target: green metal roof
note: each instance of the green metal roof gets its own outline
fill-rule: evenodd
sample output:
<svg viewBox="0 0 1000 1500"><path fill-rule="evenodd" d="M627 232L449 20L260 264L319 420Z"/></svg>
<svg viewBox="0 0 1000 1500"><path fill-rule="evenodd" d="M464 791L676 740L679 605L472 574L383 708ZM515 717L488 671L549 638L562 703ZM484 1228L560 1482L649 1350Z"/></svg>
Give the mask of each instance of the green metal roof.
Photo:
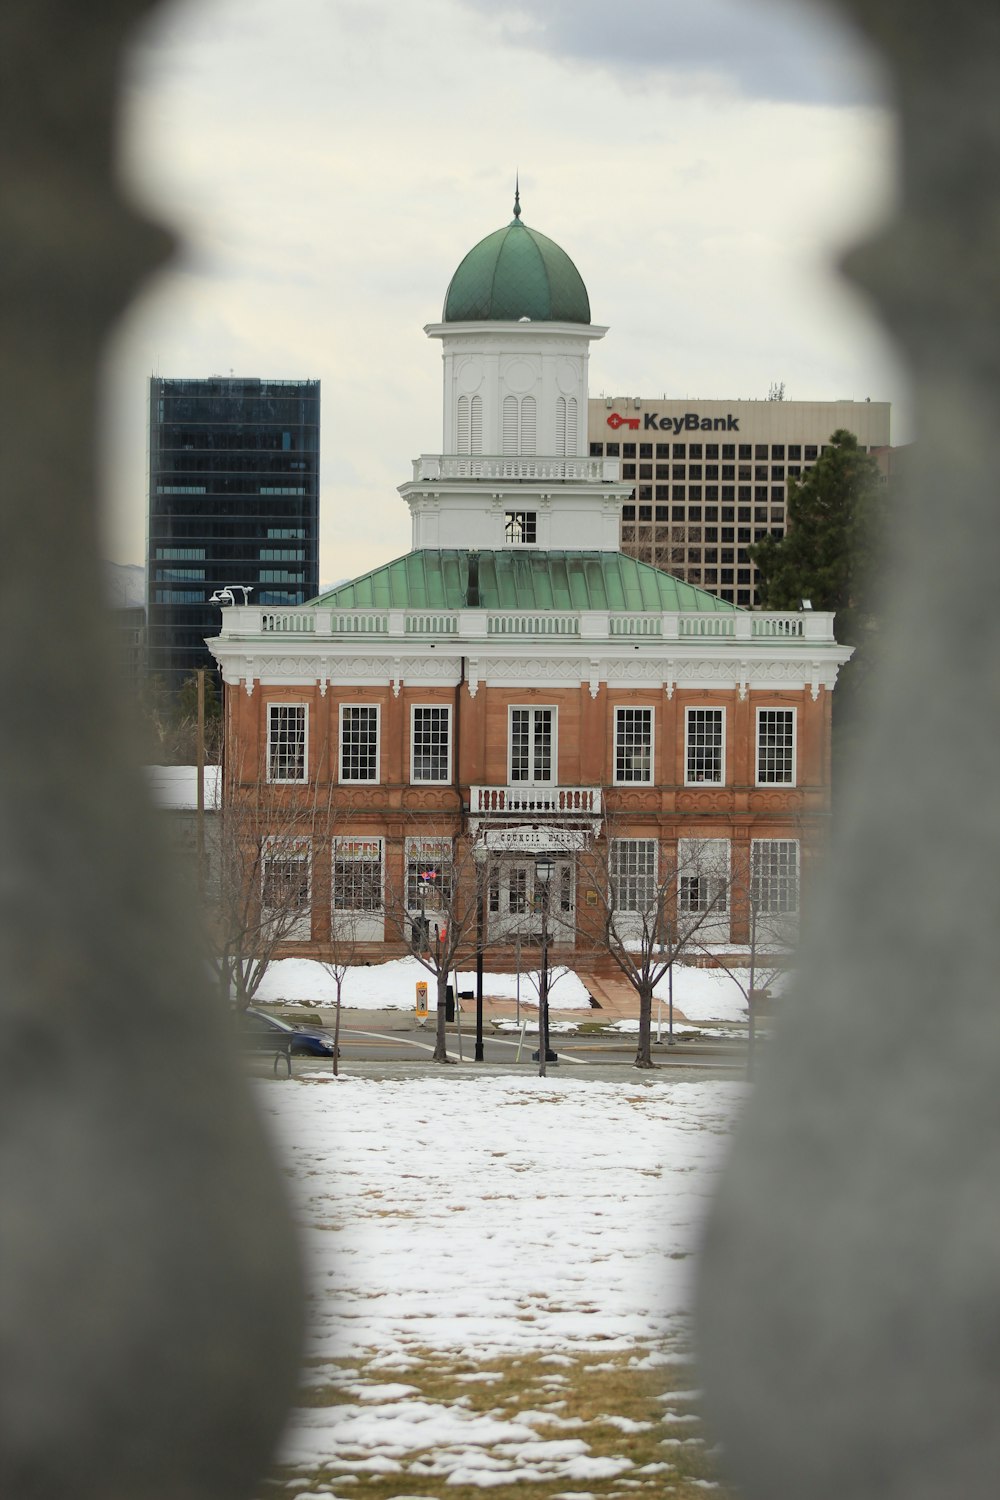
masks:
<svg viewBox="0 0 1000 1500"><path fill-rule="evenodd" d="M443 315L443 322L522 320L591 323L588 292L572 260L554 241L521 223L519 198L515 199L514 220L482 240L466 255L454 273L446 293Z"/></svg>
<svg viewBox="0 0 1000 1500"><path fill-rule="evenodd" d="M480 607L487 610L508 609L644 611L739 612L734 605L622 553L587 551L511 551L479 551ZM465 607L468 578L468 550L451 548L416 550L335 588L310 602L312 607L434 609L456 610Z"/></svg>

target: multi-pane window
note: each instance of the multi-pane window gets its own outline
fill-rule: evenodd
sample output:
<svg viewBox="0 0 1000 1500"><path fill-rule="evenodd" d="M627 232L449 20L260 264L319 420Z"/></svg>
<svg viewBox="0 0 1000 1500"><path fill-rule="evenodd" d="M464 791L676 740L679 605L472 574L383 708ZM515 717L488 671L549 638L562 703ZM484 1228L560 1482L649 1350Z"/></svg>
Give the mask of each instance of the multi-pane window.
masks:
<svg viewBox="0 0 1000 1500"><path fill-rule="evenodd" d="M730 845L727 839L679 839L678 844L678 907L680 914L696 918L715 914L722 917L728 910L730 859Z"/></svg>
<svg viewBox="0 0 1000 1500"><path fill-rule="evenodd" d="M615 766L614 779L616 783L650 783L652 779L653 712L649 707L618 707L615 711Z"/></svg>
<svg viewBox="0 0 1000 1500"><path fill-rule="evenodd" d="M275 841L262 853L261 882L261 901L265 912L287 916L290 926L300 914L308 911L310 902L310 873L308 845L300 841L290 844L286 841Z"/></svg>
<svg viewBox="0 0 1000 1500"><path fill-rule="evenodd" d="M378 740L379 710L377 705L343 705L341 709L341 782L378 782Z"/></svg>
<svg viewBox="0 0 1000 1500"><path fill-rule="evenodd" d="M614 904L617 910L632 913L646 913L656 901L657 883L657 844L655 840L632 839L614 839L611 846L611 875Z"/></svg>
<svg viewBox="0 0 1000 1500"><path fill-rule="evenodd" d="M537 516L536 512L518 511L510 511L505 514L505 541L509 544L535 544L537 537Z"/></svg>
<svg viewBox="0 0 1000 1500"><path fill-rule="evenodd" d="M778 784L795 785L795 709L761 709L757 710L757 784L762 785Z"/></svg>
<svg viewBox="0 0 1000 1500"><path fill-rule="evenodd" d="M555 737L555 709L513 708L511 712L510 735L510 783L551 784L555 779L554 741Z"/></svg>
<svg viewBox="0 0 1000 1500"><path fill-rule="evenodd" d="M446 783L450 778L450 706L417 706L412 709L411 762L411 782Z"/></svg>
<svg viewBox="0 0 1000 1500"><path fill-rule="evenodd" d="M751 859L751 899L754 910L758 913L772 915L796 914L799 906L799 845L797 840L756 840L752 842Z"/></svg>
<svg viewBox="0 0 1000 1500"><path fill-rule="evenodd" d="M382 839L366 839L338 838L333 841L332 860L332 904L335 912L356 913L372 913L382 910Z"/></svg>
<svg viewBox="0 0 1000 1500"><path fill-rule="evenodd" d="M724 781L724 709L688 707L686 715L685 784L706 783L721 785Z"/></svg>
<svg viewBox="0 0 1000 1500"><path fill-rule="evenodd" d="M413 912L435 912L446 909L451 897L452 867L452 845L449 839L407 838L406 843L406 896L408 909Z"/></svg>
<svg viewBox="0 0 1000 1500"><path fill-rule="evenodd" d="M306 780L307 765L306 746L307 710L306 705L282 704L269 704L268 709L268 730L267 753L268 780L272 782L301 782Z"/></svg>

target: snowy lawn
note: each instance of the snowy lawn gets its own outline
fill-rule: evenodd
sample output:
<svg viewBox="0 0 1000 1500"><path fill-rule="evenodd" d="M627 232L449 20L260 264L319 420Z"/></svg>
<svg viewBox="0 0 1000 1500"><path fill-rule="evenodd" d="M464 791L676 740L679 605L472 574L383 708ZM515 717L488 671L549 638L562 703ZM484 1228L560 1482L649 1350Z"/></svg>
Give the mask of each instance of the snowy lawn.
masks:
<svg viewBox="0 0 1000 1500"><path fill-rule="evenodd" d="M259 1098L287 1161L310 1268L306 1390L286 1438L276 1479L285 1493L428 1497L534 1484L538 1495L691 1494L714 1484L685 1360L692 1251L742 1085L605 1083L531 1078L306 1079L258 1085Z"/></svg>
<svg viewBox="0 0 1000 1500"><path fill-rule="evenodd" d="M350 967L343 983L342 1002L346 1008L366 1009L413 1010L416 984L420 980L427 982L430 1010L436 1009L435 979L415 958L404 958L376 965ZM738 1022L747 1020L746 1000L740 986L725 970L675 965L673 980L674 1006L693 1022ZM335 1005L336 991L332 977L320 962L304 959L283 959L270 963L256 999L263 1003L289 1002L327 1006ZM576 973L558 967L550 980L550 1008L555 1011L579 1011L591 1014L588 992ZM488 972L484 974L484 993L488 998L514 1000L518 992L517 974ZM523 972L520 977L520 999L525 1008L538 1008L538 973ZM475 991L475 972L459 972L458 991ZM668 980L664 976L654 992L662 1001L665 1018L668 998ZM784 977L770 984L773 993L778 994L784 983ZM746 987L750 972L736 971L740 983Z"/></svg>

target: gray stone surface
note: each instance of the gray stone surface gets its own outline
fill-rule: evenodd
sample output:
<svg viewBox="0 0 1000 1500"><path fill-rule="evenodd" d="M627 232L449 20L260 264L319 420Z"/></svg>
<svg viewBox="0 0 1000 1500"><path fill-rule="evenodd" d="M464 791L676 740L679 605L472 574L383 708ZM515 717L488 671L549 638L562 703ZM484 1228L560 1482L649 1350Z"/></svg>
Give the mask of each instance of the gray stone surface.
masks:
<svg viewBox="0 0 1000 1500"><path fill-rule="evenodd" d="M135 0L87 6L72 0L15 0L0 9L0 461L3 546L0 550L0 971L3 999L0 1056L0 1494L7 1500L172 1497L219 1500L247 1494L274 1441L297 1369L300 1268L280 1182L198 962L190 909L165 872L162 831L150 810L129 720L113 689L98 558L94 436L99 364L104 337L139 282L170 249L164 232L139 220L118 196L111 169L117 75L125 30L150 7Z"/></svg>
<svg viewBox="0 0 1000 1500"><path fill-rule="evenodd" d="M844 0L843 6L884 53L900 108L902 202L886 231L851 255L847 270L868 292L913 369L918 415L918 463L907 489L888 593L885 664L876 709L839 824L822 919L811 938L799 996L776 1035L714 1207L702 1258L699 1298L700 1341L711 1410L733 1467L749 1500L907 1500L994 1497L1000 1483L1000 1011L997 998L1000 702L996 451L1000 397L1000 161L1000 13L995 4Z"/></svg>

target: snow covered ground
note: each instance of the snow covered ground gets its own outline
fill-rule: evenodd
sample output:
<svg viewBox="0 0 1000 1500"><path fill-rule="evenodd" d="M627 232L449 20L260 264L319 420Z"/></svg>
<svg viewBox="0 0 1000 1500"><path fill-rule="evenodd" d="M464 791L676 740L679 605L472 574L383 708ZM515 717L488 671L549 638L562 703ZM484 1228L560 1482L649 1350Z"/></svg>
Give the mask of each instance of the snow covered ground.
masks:
<svg viewBox="0 0 1000 1500"><path fill-rule="evenodd" d="M559 1416L559 1367L576 1359L628 1355L636 1368L666 1365L684 1338L691 1290L691 1255L743 1086L729 1083L621 1083L498 1077L378 1080L314 1077L258 1085L260 1103L290 1170L296 1212L303 1226L311 1286L307 1354L310 1385L341 1385L338 1403L301 1407L285 1440L282 1462L314 1472L322 1465L327 1500L335 1484L358 1484L358 1475L399 1474L402 1493L432 1493L417 1483L419 1472L475 1486L559 1479L573 1486L629 1471L628 1444L614 1461L591 1454L585 1422ZM532 1355L552 1366L545 1411L471 1411L463 1400L428 1401L406 1378L429 1358L452 1356L476 1367L505 1356Z"/></svg>
<svg viewBox="0 0 1000 1500"><path fill-rule="evenodd" d="M342 1002L346 1008L411 1010L414 1006L416 981L427 981L430 1009L436 1009L434 977L412 957L379 964L351 967L343 981ZM673 986L674 1004L690 1021L734 1022L746 1020L745 990L750 972L738 971L739 984L725 970L679 965L674 968ZM256 998L263 1003L285 1001L323 1005L335 1005L336 989L329 972L316 960L286 959L271 962ZM554 1011L590 1011L588 992L577 974L559 968L550 982L550 1008ZM484 976L484 994L489 998L514 1000L519 988L516 974L487 972ZM527 1007L537 1006L537 974L525 973L520 976L520 1000ZM458 990L475 990L475 973L462 971L458 976ZM658 985L655 994L662 999L664 1017L667 1009L668 983L666 976Z"/></svg>

